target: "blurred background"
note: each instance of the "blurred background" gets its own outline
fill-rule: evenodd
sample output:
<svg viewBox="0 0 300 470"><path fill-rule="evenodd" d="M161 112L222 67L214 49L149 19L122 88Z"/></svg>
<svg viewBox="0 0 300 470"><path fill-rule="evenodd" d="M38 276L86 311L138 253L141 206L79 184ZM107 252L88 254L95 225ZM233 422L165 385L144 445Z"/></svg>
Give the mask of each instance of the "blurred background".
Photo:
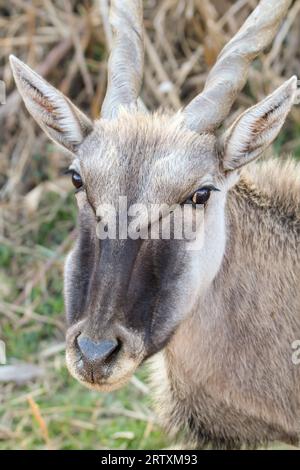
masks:
<svg viewBox="0 0 300 470"><path fill-rule="evenodd" d="M70 178L63 175L69 160L47 138L28 115L16 91L8 61L9 54L13 53L45 77L68 96L91 117L98 118L106 87L106 68L111 36L108 20L108 0L83 1L67 0L0 0L0 79L6 83L6 104L0 105L0 340L5 340L8 367L0 366L0 449L123 449L164 448L172 444L161 430L151 409L151 395L148 388L146 367L142 368L127 387L118 392L107 394L88 391L68 375L64 358L64 335L65 327L62 291L63 261L76 235L76 209ZM161 107L177 110L202 90L208 72L221 48L229 40L256 5L257 0L145 0L145 72L142 99L150 110ZM263 98L293 74L300 75L300 0L296 0L272 45L251 67L248 83L235 105L228 122L239 112ZM285 158L291 153L300 159L300 106L294 106L285 126L270 152Z"/></svg>

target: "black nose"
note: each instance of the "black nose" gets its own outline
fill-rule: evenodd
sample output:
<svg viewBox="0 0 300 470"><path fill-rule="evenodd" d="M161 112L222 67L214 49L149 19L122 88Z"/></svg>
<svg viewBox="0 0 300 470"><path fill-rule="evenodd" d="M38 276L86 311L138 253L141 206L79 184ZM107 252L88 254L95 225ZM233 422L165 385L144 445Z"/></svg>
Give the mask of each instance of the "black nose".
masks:
<svg viewBox="0 0 300 470"><path fill-rule="evenodd" d="M100 365L108 361L112 358L113 354L119 350L120 346L119 342L116 340L106 340L106 339L96 342L95 342L88 337L81 334L77 339L77 344L81 353L83 361L90 365Z"/></svg>

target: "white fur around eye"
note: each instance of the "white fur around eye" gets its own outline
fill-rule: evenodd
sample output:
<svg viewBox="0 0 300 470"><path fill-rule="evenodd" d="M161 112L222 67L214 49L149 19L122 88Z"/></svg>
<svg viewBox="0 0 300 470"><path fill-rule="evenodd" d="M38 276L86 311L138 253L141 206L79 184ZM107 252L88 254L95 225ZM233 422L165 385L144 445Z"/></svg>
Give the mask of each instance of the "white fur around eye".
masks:
<svg viewBox="0 0 300 470"><path fill-rule="evenodd" d="M75 158L72 162L68 169L68 170L72 170L80 174L81 174L80 169L81 171L79 160L78 158Z"/></svg>
<svg viewBox="0 0 300 470"><path fill-rule="evenodd" d="M79 210L83 209L84 207L87 203L87 199L85 190L81 190L77 192L76 191L75 196L77 204Z"/></svg>

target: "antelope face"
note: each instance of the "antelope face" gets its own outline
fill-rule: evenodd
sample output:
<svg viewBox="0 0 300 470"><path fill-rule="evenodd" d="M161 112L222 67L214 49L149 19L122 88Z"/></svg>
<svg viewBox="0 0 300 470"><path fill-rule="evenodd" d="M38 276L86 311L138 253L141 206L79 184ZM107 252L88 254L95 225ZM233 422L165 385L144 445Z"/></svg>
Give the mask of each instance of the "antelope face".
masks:
<svg viewBox="0 0 300 470"><path fill-rule="evenodd" d="M90 135L80 147L71 167L74 171L79 218L79 236L75 247L68 257L65 270L65 294L67 315L69 326L67 337L67 363L72 374L88 386L108 390L118 387L128 380L142 361L164 347L182 319L191 309L199 292L199 282L204 286L210 283L218 268L223 249L223 191L223 184L213 136L205 134L201 136L184 128L180 123L180 118L156 115L130 114L124 111L113 121L99 121ZM120 227L120 204L123 200L127 202L126 216L128 229L121 240ZM139 232L130 232L130 224L135 224L139 216ZM176 238L177 224L182 224L181 237ZM117 222L104 210L110 206ZM195 224L190 237L185 228ZM104 227L110 237L103 239ZM156 213L156 208L161 208L161 213Z"/></svg>
<svg viewBox="0 0 300 470"><path fill-rule="evenodd" d="M112 0L112 23L115 39L108 66L108 88L102 108L101 119L93 123L63 95L15 57L10 58L16 83L28 110L51 139L70 153L72 160L71 169L79 212L79 236L74 249L67 259L65 273L65 297L68 323L67 342L67 364L72 374L85 385L103 390L111 390L125 383L141 362L164 347L180 322L195 306L197 298L206 291L219 269L225 249L225 205L227 192L238 179L238 169L259 156L277 135L295 99L297 84L296 77L292 77L267 98L243 113L221 137L215 137L215 131L225 119L239 90L243 87L251 60L270 43L291 0L263 1L234 39L224 48L209 75L204 90L180 113L174 116L141 114L137 100L142 79L143 54L142 0ZM119 231L125 220L140 228L143 236L129 236L129 232ZM157 215L149 218L149 209L155 204L168 206ZM169 217L170 234L165 236L158 223ZM126 202L126 212L120 213L120 199ZM144 236L157 225L156 236ZM185 230L187 225L196 227L188 236Z"/></svg>

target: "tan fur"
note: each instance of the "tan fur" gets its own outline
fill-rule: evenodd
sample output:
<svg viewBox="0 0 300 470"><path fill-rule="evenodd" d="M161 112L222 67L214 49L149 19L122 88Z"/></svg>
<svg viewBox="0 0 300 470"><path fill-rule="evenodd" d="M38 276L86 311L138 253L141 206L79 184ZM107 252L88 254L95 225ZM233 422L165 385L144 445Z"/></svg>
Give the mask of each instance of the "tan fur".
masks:
<svg viewBox="0 0 300 470"><path fill-rule="evenodd" d="M299 165L290 160L283 164L276 160L271 160L261 164L254 164L242 172L241 182L229 193L227 205L227 243L224 260L220 271L210 289L190 315L181 325L163 354L154 360L153 382L157 390L157 410L168 429L176 430L187 429L188 442L201 447L210 443L215 447L238 447L244 444L253 446L273 439L297 444L300 433L300 367L292 363L292 342L300 336L300 299L299 290L300 268L300 190Z"/></svg>

